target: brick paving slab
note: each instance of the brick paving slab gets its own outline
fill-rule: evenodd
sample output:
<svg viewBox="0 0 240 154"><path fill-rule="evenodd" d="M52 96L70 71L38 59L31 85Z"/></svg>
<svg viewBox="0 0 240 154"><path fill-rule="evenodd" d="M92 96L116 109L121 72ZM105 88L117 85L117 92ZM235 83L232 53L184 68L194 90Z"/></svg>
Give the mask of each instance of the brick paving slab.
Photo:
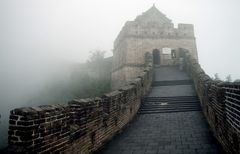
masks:
<svg viewBox="0 0 240 154"><path fill-rule="evenodd" d="M103 148L103 150L98 153L109 154L113 154L117 153L124 154L142 153L147 154L161 154L165 153L172 154L178 153L183 154L188 153L192 154L207 153L215 154L220 153L219 148L217 144L201 111L195 111L193 112L180 112L172 113L150 114L138 115L134 121L123 132L123 133L117 136Z"/></svg>
<svg viewBox="0 0 240 154"><path fill-rule="evenodd" d="M159 68L155 68L154 79L156 81L162 81L177 80L187 80L191 78L184 72L179 70L178 67L157 67Z"/></svg>
<svg viewBox="0 0 240 154"><path fill-rule="evenodd" d="M149 95L149 97L162 97L179 96L196 96L196 93L194 87L191 85L178 85L176 86L164 86L156 87L152 87L152 89Z"/></svg>

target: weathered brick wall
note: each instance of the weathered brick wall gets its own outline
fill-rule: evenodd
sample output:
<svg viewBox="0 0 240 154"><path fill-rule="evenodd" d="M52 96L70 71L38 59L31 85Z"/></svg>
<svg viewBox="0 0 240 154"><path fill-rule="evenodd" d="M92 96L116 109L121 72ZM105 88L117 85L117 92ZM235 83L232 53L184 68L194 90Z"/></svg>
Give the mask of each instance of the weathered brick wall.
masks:
<svg viewBox="0 0 240 154"><path fill-rule="evenodd" d="M200 66L198 62L189 55L186 55L186 69L187 71L194 81L195 87L199 97L203 111L214 134L217 139L222 145L224 149L227 153L233 153L240 154L240 83L231 83L219 81L212 80L203 70Z"/></svg>
<svg viewBox="0 0 240 154"><path fill-rule="evenodd" d="M140 106L142 96L146 94L150 88L152 80L152 66L150 62L141 74L134 80L128 83L120 89L108 93L99 98L79 99L72 100L66 106L58 105L51 105L35 107L31 107L15 109L11 112L9 124L9 152L14 153L84 153L82 154L91 153L97 150L115 135L122 130L122 128L128 124L136 114Z"/></svg>
<svg viewBox="0 0 240 154"><path fill-rule="evenodd" d="M11 153L28 153L49 152L47 151L57 152L60 150L67 148L67 144L69 143L70 125L70 109L68 106L54 105L45 106L22 108L16 109L11 112L9 123L9 141L10 149Z"/></svg>

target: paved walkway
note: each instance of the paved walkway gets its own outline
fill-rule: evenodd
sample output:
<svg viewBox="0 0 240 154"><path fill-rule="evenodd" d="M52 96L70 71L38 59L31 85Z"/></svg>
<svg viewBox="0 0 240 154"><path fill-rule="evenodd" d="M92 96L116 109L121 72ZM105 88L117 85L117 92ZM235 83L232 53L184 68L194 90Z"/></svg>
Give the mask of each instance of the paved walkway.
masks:
<svg viewBox="0 0 240 154"><path fill-rule="evenodd" d="M196 103L199 106L199 101L196 96L193 85L189 82L183 81L181 80L190 80L188 76L183 72L177 70L179 69L172 67L161 67L155 69L155 82L157 82L150 93L148 97L145 98L138 115L134 121L130 123L128 127L123 132L123 133L117 136L111 141L100 151L97 153L110 154L196 154L213 154L220 153L219 148L214 138L204 117L200 107L196 108Z"/></svg>

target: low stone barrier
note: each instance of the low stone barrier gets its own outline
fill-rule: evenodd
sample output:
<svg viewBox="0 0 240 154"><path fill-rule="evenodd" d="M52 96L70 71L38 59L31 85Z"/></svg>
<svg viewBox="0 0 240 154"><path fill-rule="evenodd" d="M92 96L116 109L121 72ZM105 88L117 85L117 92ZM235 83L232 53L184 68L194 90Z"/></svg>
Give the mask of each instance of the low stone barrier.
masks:
<svg viewBox="0 0 240 154"><path fill-rule="evenodd" d="M35 107L18 108L11 111L9 123L9 151L12 153L79 153L85 154L94 152L102 146L115 135L121 131L123 127L127 125L133 118L136 114L140 106L141 98L149 91L152 80L152 65L148 64L139 77L119 89L106 94L99 98L79 99L75 99L71 101L66 105L50 105Z"/></svg>
<svg viewBox="0 0 240 154"><path fill-rule="evenodd" d="M199 63L188 54L186 56L186 63L185 68L189 75L190 75L194 82L195 87L199 97L204 114L216 138L220 143L226 152L227 153L236 154L240 154L240 83L232 83L214 80L209 77L203 70L200 66Z"/></svg>

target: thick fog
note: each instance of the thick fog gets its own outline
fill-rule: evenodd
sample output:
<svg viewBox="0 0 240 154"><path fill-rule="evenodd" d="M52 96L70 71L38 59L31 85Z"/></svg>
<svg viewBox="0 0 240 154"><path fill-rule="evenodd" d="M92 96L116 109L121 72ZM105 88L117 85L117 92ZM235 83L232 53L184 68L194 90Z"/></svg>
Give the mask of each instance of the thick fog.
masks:
<svg viewBox="0 0 240 154"><path fill-rule="evenodd" d="M230 73L233 79L240 78L239 66L240 50L239 42L240 30L240 20L239 16L240 12L240 1L238 0L168 0L107 0L102 1L96 0L87 1L71 0L1 0L0 4L0 107L1 121L0 128L1 139L0 147L5 147L7 140L7 127L9 111L17 107L28 106L42 104L46 104L49 102L32 102L31 99L46 89L46 86L56 81L64 82L68 80L72 67L79 63L85 62L89 56L89 51L98 49L107 51L107 56L111 56L113 47L113 42L122 27L127 20L134 20L136 16L147 10L155 3L156 7L176 24L181 23L189 23L194 24L198 51L200 63L206 72L212 76L217 72L223 80Z"/></svg>

